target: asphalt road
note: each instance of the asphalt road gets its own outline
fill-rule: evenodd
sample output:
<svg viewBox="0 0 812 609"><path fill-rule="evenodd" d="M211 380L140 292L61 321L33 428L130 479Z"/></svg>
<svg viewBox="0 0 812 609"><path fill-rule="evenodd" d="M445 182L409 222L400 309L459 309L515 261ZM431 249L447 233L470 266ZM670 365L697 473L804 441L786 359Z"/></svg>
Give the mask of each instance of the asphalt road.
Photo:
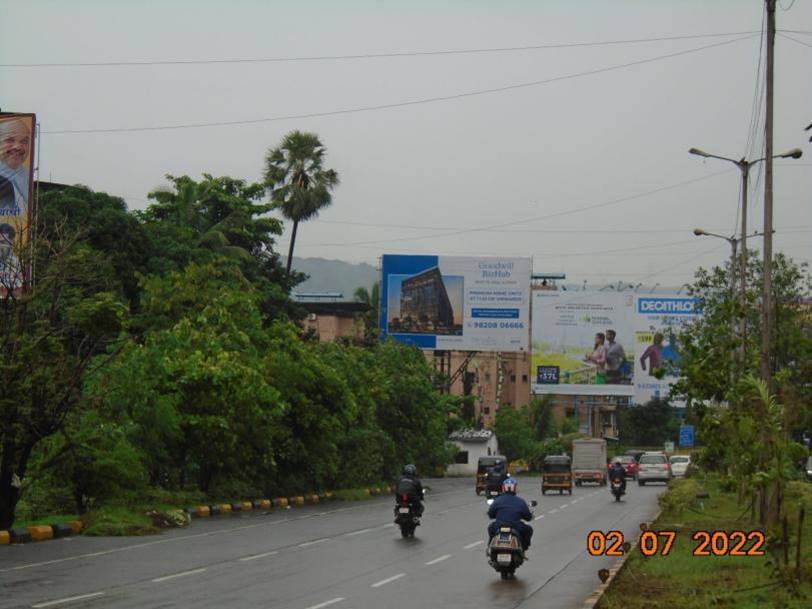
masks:
<svg viewBox="0 0 812 609"><path fill-rule="evenodd" d="M656 498L664 487L631 485L623 502L616 504L605 486L576 488L572 496L540 495L537 479L520 478L520 496L537 500L534 543L515 580L503 582L487 563L484 550L486 520L484 499L473 494L473 479L430 480L425 515L414 539L402 540L393 520L391 496L357 503L334 503L287 510L195 520L191 527L154 537L124 538L79 537L33 544L0 547L0 608L172 608L361 609L429 607L578 609L599 583L597 570L611 565L614 559L590 556L585 549L588 531L620 529L632 540L639 531L639 524L656 513Z"/></svg>

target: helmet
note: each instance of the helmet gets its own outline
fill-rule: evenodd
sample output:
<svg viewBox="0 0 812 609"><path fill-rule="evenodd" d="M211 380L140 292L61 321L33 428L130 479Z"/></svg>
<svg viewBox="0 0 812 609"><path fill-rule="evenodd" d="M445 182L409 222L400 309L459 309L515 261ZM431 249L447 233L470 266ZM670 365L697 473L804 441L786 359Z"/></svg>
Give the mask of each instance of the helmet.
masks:
<svg viewBox="0 0 812 609"><path fill-rule="evenodd" d="M407 476L416 476L417 474L417 470L416 466L412 464L409 464L404 467L403 474Z"/></svg>
<svg viewBox="0 0 812 609"><path fill-rule="evenodd" d="M515 478L509 477L502 482L502 493L511 493L515 494L517 490L517 482Z"/></svg>

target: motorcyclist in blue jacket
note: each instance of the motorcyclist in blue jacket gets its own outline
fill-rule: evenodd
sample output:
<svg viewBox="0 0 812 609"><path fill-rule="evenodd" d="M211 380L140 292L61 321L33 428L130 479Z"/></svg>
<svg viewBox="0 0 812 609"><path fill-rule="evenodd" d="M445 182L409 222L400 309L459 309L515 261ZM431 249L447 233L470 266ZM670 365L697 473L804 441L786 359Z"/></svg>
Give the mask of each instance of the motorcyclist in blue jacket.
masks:
<svg viewBox="0 0 812 609"><path fill-rule="evenodd" d="M501 495L494 499L488 510L488 517L493 520L488 527L489 541L498 533L500 526L509 526L513 528L519 533L524 551L530 547L533 532L533 528L521 521L530 521L534 518L526 501L516 495L517 489L517 482L513 477L508 477L503 482Z"/></svg>

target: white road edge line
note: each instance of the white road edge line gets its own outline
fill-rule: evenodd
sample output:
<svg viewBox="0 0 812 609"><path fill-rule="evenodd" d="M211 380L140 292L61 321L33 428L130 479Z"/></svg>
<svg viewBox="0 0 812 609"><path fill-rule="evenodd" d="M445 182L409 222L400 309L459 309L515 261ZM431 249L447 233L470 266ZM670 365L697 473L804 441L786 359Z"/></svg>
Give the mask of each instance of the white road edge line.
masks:
<svg viewBox="0 0 812 609"><path fill-rule="evenodd" d="M348 533L345 536L349 537L361 534L368 532L369 532L373 529L367 528L356 531Z"/></svg>
<svg viewBox="0 0 812 609"><path fill-rule="evenodd" d="M254 560L271 556L278 554L278 550L255 555L248 556L238 559L241 562Z"/></svg>
<svg viewBox="0 0 812 609"><path fill-rule="evenodd" d="M101 596L105 594L105 592L96 592L98 593L93 593L70 597L42 603L32 605L32 609L38 609L71 602L75 601L88 599L97 597Z"/></svg>
<svg viewBox="0 0 812 609"><path fill-rule="evenodd" d="M312 541L306 542L300 544L299 543L297 547L302 548L322 543L327 541L331 538L321 538Z"/></svg>
<svg viewBox="0 0 812 609"><path fill-rule="evenodd" d="M345 600L344 597L338 597L324 602L307 608L308 609L321 609L323 608Z"/></svg>
<svg viewBox="0 0 812 609"><path fill-rule="evenodd" d="M377 588L391 582L406 576L406 573L401 573L396 575L395 575L386 579L382 580L371 585L372 588Z"/></svg>
<svg viewBox="0 0 812 609"><path fill-rule="evenodd" d="M468 550L477 546L484 543L484 540L481 540L464 546L464 549Z"/></svg>
<svg viewBox="0 0 812 609"><path fill-rule="evenodd" d="M426 561L425 565L430 566L446 560L452 556L451 554L447 554L427 562Z"/></svg>
<svg viewBox="0 0 812 609"><path fill-rule="evenodd" d="M150 580L154 583L159 583L170 580L203 572L204 572L208 569L204 567L205 568L201 568L183 572L161 577Z"/></svg>
<svg viewBox="0 0 812 609"><path fill-rule="evenodd" d="M558 510L558 508L554 509L549 512L549 514L553 514L557 512Z"/></svg>
<svg viewBox="0 0 812 609"><path fill-rule="evenodd" d="M544 514L540 515L536 517L535 518L536 522L537 521L544 518Z"/></svg>

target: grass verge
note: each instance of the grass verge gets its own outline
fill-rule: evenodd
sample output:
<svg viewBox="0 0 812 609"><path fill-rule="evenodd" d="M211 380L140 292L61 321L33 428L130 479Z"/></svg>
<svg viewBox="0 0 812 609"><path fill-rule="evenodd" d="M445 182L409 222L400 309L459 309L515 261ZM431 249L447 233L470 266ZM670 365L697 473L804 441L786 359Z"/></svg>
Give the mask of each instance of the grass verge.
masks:
<svg viewBox="0 0 812 609"><path fill-rule="evenodd" d="M668 556L644 557L638 548L633 548L631 556L598 605L599 609L655 609L659 608L702 609L711 608L750 609L798 609L812 607L812 518L807 514L802 534L801 582L790 582L795 563L795 544L797 540L797 516L799 505L805 502L808 512L812 506L812 490L805 483L791 483L786 497L791 533L790 569L775 569L783 563L772 548L765 556L694 556L694 550L700 543L691 538L697 530L714 531L757 530L758 526L750 520L749 506L738 504L736 493L725 491L715 477L674 481L661 500L662 513L651 528L656 531L671 530L678 533ZM710 497L700 500L695 497L700 488L708 491ZM768 544L775 537L768 535Z"/></svg>

